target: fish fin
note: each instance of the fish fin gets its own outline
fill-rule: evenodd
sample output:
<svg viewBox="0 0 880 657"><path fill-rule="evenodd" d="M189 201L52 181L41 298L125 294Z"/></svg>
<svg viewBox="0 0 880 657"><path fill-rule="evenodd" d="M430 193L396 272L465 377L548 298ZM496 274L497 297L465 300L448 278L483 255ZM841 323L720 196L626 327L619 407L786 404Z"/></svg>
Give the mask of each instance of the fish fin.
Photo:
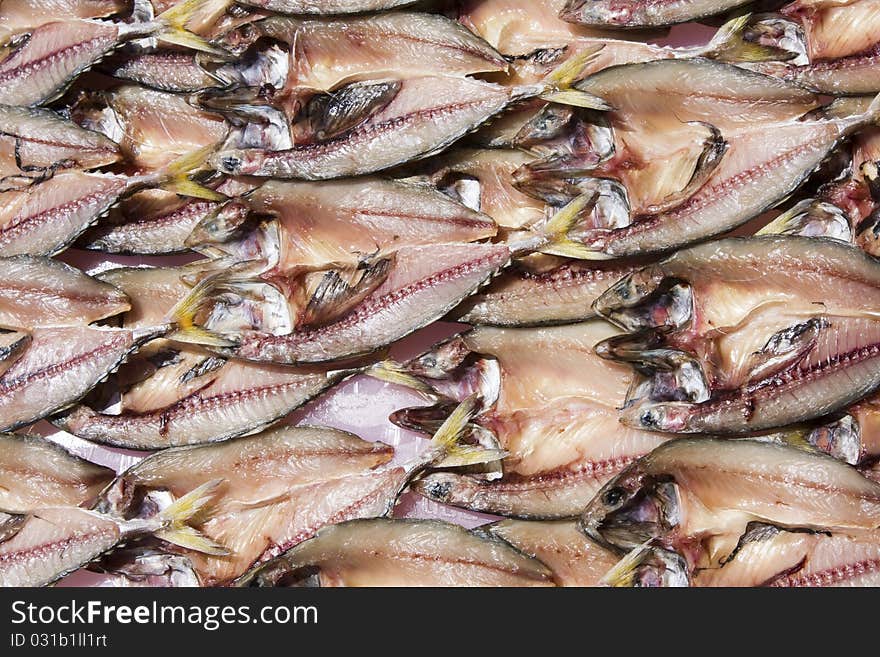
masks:
<svg viewBox="0 0 880 657"><path fill-rule="evenodd" d="M378 288L386 279L391 270L392 258L380 258L362 265L359 279L352 282L345 280L339 271L333 270L326 273L312 295L298 322L302 326L321 326L333 321L354 307Z"/></svg>
<svg viewBox="0 0 880 657"><path fill-rule="evenodd" d="M368 84L356 83L345 86L335 92L316 95L305 104L304 113L309 123L310 137L322 141L335 137L352 129L386 107L398 95L402 83L398 81L392 81Z"/></svg>
<svg viewBox="0 0 880 657"><path fill-rule="evenodd" d="M223 479L216 479L205 483L177 500L159 515L165 526L155 533L156 536L170 543L210 555L221 556L230 554L229 550L192 527L189 523L196 522L204 515L208 507L217 494L219 486L223 483Z"/></svg>
<svg viewBox="0 0 880 657"><path fill-rule="evenodd" d="M613 109L604 100L590 93L578 89L573 86L584 77L584 72L587 67L604 47L603 43L576 54L565 61L548 75L543 82L545 91L539 97L550 102L603 111Z"/></svg>
<svg viewBox="0 0 880 657"><path fill-rule="evenodd" d="M852 242L853 235L848 216L842 209L828 202L812 198L803 200L781 214L755 234L758 235L798 235L808 237L824 237L841 240L847 242Z"/></svg>
<svg viewBox="0 0 880 657"><path fill-rule="evenodd" d="M600 584L611 587L625 588L632 587L636 571L636 567L640 565L648 554L650 550L650 540L638 546L633 549L623 557L600 579Z"/></svg>
<svg viewBox="0 0 880 657"><path fill-rule="evenodd" d="M196 12L205 4L212 0L186 0L175 4L158 16L155 21L159 26L155 36L160 40L167 43L227 58L230 56L228 52L210 43L205 39L187 30L186 25Z"/></svg>
<svg viewBox="0 0 880 657"><path fill-rule="evenodd" d="M465 444L461 441L470 435L470 422L482 410L482 400L475 394L470 396L458 405L449 415L433 436L431 443L438 454L432 465L442 467L453 467L473 465L492 462L504 458L507 452L494 448L488 448L478 445Z"/></svg>
<svg viewBox="0 0 880 657"><path fill-rule="evenodd" d="M592 192L587 192L577 197L560 210L542 227L541 231L546 239L546 243L539 248L540 252L551 255L587 260L601 260L610 259L608 255L590 248L584 244L572 238L572 233L578 226L579 220L593 209L598 196Z"/></svg>
<svg viewBox="0 0 880 657"><path fill-rule="evenodd" d="M880 92L873 99L869 105L864 115L866 121L876 124L880 124Z"/></svg>
<svg viewBox="0 0 880 657"><path fill-rule="evenodd" d="M406 387L428 396L434 397L438 394L433 387L415 376L406 372L400 364L394 361L386 359L365 369L363 373L372 378L389 383Z"/></svg>
<svg viewBox="0 0 880 657"><path fill-rule="evenodd" d="M192 173L201 169L214 150L214 146L209 146L180 156L165 167L161 173L161 181L159 185L162 189L183 195L206 200L220 202L227 200L227 196L192 180L188 176Z"/></svg>
<svg viewBox="0 0 880 657"><path fill-rule="evenodd" d="M759 44L745 39L744 35L752 15L748 13L729 20L721 26L700 54L705 57L728 63L745 62L785 61L796 57L797 53L776 46Z"/></svg>
<svg viewBox="0 0 880 657"><path fill-rule="evenodd" d="M169 313L170 320L176 327L173 333L167 337L175 341L213 347L231 347L236 346L235 342L196 324L195 317L198 312L210 297L216 284L216 276L212 276L198 283L187 296L175 305Z"/></svg>

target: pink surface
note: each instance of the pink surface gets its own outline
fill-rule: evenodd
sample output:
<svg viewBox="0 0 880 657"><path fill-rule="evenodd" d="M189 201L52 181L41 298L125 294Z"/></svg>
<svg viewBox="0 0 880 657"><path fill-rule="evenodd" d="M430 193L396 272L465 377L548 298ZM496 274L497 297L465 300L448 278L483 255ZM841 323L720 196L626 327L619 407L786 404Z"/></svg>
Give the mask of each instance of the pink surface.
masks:
<svg viewBox="0 0 880 657"><path fill-rule="evenodd" d="M366 440L381 441L394 447L399 461L406 461L423 449L426 441L419 434L399 428L388 421L388 415L396 409L425 403L425 399L414 392L360 376L347 381L284 420L291 424L307 424L329 426L353 432ZM121 472L147 455L143 453L98 446L59 430L45 422L40 422L33 430L61 444L82 457ZM471 527L493 520L492 516L463 511L432 502L412 493L405 493L394 512L396 517L433 517ZM72 249L58 258L85 270L106 269L110 266L146 264L165 266L179 265L198 258L186 255L158 258L123 256L106 256ZM392 356L399 358L415 355L436 342L466 327L454 324L436 323L402 341L393 349ZM673 27L666 38L653 41L661 45L684 46L705 43L714 34L715 28L695 24ZM79 571L59 582L57 586L118 586L126 583L115 578Z"/></svg>

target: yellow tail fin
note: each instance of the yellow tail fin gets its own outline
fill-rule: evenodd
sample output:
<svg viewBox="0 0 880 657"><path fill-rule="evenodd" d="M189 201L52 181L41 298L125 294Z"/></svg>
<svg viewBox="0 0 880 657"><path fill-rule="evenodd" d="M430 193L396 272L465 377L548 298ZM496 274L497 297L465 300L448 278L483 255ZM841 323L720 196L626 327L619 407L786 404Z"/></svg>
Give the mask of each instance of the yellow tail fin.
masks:
<svg viewBox="0 0 880 657"><path fill-rule="evenodd" d="M216 495L223 480L218 479L203 484L179 499L162 512L160 517L166 525L154 535L170 543L207 554L219 556L228 555L229 550L192 527L190 523L197 522L204 517L206 511Z"/></svg>
<svg viewBox="0 0 880 657"><path fill-rule="evenodd" d="M190 174L201 169L216 147L210 146L186 154L174 160L162 170L159 186L163 189L187 196L217 202L225 201L229 198L223 194L189 179Z"/></svg>
<svg viewBox="0 0 880 657"><path fill-rule="evenodd" d="M746 63L772 61L785 61L796 57L797 53L773 46L748 41L744 38L744 34L751 18L751 14L746 14L730 20L721 26L713 37L700 54L705 57L725 62L742 62Z"/></svg>
<svg viewBox="0 0 880 657"><path fill-rule="evenodd" d="M569 58L547 76L544 81L545 90L540 97L550 102L597 110L606 111L612 109L604 100L592 94L574 88L575 83L583 78L586 68L605 46L601 44L580 52Z"/></svg>
<svg viewBox="0 0 880 657"><path fill-rule="evenodd" d="M235 342L196 324L195 316L209 298L215 285L216 275L199 282L188 295L174 306L169 314L169 319L176 328L175 332L168 336L171 340L213 347L231 347L236 346Z"/></svg>
<svg viewBox="0 0 880 657"><path fill-rule="evenodd" d="M493 462L503 458L508 454L504 450L489 448L478 445L465 444L460 442L469 435L468 425L481 408L481 401L475 393L461 402L443 423L432 438L432 446L438 451L438 458L433 462L434 466L451 467L458 467Z"/></svg>
<svg viewBox="0 0 880 657"><path fill-rule="evenodd" d="M612 256L596 251L581 243L571 239L570 234L584 213L592 209L597 199L596 193L588 192L577 197L553 216L543 228L543 234L547 242L538 250L543 253L565 257L586 260L607 260Z"/></svg>
<svg viewBox="0 0 880 657"><path fill-rule="evenodd" d="M435 389L420 379L404 371L399 364L391 360L384 360L365 369L363 373L372 378L412 389L430 397L436 397L437 393Z"/></svg>
<svg viewBox="0 0 880 657"><path fill-rule="evenodd" d="M157 17L156 21L160 26L156 34L157 38L164 42L222 57L228 58L230 54L224 50L213 45L203 38L189 31L185 26L196 12L212 0L186 0L176 4ZM232 0L227 3L232 5Z"/></svg>

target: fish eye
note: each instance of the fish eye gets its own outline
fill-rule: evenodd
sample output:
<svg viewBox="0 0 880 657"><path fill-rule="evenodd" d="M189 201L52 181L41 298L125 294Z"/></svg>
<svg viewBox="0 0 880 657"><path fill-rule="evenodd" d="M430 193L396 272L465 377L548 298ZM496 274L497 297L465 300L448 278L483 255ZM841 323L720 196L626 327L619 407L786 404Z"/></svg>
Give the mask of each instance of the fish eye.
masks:
<svg viewBox="0 0 880 657"><path fill-rule="evenodd" d="M624 500L626 493L621 487L614 487L603 493L602 500L603 504L609 507L616 507Z"/></svg>
<svg viewBox="0 0 880 657"><path fill-rule="evenodd" d="M236 171L240 168L242 162L240 158L233 156L227 156L222 158L221 163L222 166L225 171L232 173Z"/></svg>

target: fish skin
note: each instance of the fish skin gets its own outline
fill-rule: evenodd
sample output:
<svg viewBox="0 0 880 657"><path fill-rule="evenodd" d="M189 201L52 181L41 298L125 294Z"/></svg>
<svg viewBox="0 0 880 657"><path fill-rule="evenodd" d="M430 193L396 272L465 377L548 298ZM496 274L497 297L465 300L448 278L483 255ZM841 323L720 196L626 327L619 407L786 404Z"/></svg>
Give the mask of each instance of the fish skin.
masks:
<svg viewBox="0 0 880 657"><path fill-rule="evenodd" d="M167 330L167 327L146 331L135 332L123 329L98 328L87 326L37 328L31 332L32 342L26 351L0 378L0 430L9 431L31 423L72 405L119 365L129 353L146 341Z"/></svg>
<svg viewBox="0 0 880 657"><path fill-rule="evenodd" d="M14 434L0 434L0 508L7 512L18 514L25 514L47 506L86 506L91 504L99 494L115 477L114 471L77 457L54 443L37 436L26 436Z"/></svg>
<svg viewBox="0 0 880 657"><path fill-rule="evenodd" d="M49 179L22 190L0 192L0 255L5 257L23 254L38 256L49 256L61 251L114 204L125 191L130 188L131 180L123 176L75 171L60 172ZM51 224L53 230L47 230L47 224Z"/></svg>
<svg viewBox="0 0 880 657"><path fill-rule="evenodd" d="M880 526L880 486L861 475L856 469L827 455L769 442L698 437L670 441L625 469L596 496L580 517L580 527L590 538L624 553L634 546L628 543L650 535L668 548L689 550L688 545L696 541L699 554L688 556L696 566L716 565L732 552L750 522L757 521L782 527L849 532L873 530ZM665 499L664 522L646 521L636 535L621 533L627 525L636 530L631 517L650 517L639 509L649 501L656 505L656 486L674 486L674 500Z"/></svg>
<svg viewBox="0 0 880 657"><path fill-rule="evenodd" d="M611 264L574 260L564 260L552 268L532 270L528 265L511 267L490 283L486 289L466 299L450 316L456 320L474 325L510 327L526 327L579 322L596 317L592 305L609 286L631 271L637 265L617 262Z"/></svg>
<svg viewBox="0 0 880 657"><path fill-rule="evenodd" d="M660 3L653 3L640 0L627 0L620 2L613 0L568 0L559 17L566 21L588 26L620 28L628 29L658 27L676 24L720 14L724 14L745 4L744 0L734 0L690 2L683 0L672 0Z"/></svg>
<svg viewBox="0 0 880 657"><path fill-rule="evenodd" d="M39 108L24 108L0 104L0 177L49 175L56 170L65 168L92 169L116 163L121 157L117 144L102 134L84 129L48 110ZM17 151L21 166L16 160Z"/></svg>
<svg viewBox="0 0 880 657"><path fill-rule="evenodd" d="M118 0L5 0L0 15L0 45L10 37L29 32L43 24L64 19L86 19L103 18L129 10L129 3Z"/></svg>
<svg viewBox="0 0 880 657"><path fill-rule="evenodd" d="M88 511L69 507L39 509L38 515L30 516L15 535L0 544L0 587L22 586L35 587L48 585L67 574L79 568L116 545L123 537L116 521ZM57 544L66 545L65 549L44 549L44 544L52 547Z"/></svg>
<svg viewBox="0 0 880 657"><path fill-rule="evenodd" d="M342 135L327 140L295 145L291 150L273 151L254 149L220 151L210 158L209 165L225 174L315 180L355 176L381 171L443 150L463 136L505 109L513 99L512 90L479 80L435 77L422 77L403 81L396 95L385 107Z"/></svg>
<svg viewBox="0 0 880 657"><path fill-rule="evenodd" d="M597 587L603 585L602 578L619 561L619 556L589 540L579 531L575 520L568 519L552 521L536 521L504 520L479 528L502 540L522 552L539 560L550 568L557 585L575 587Z"/></svg>
<svg viewBox="0 0 880 657"><path fill-rule="evenodd" d="M500 390L493 406L474 419L474 423L489 430L508 453L502 461L503 477L493 480L451 472L431 472L413 483L412 488L429 499L478 511L514 517L534 519L561 518L578 514L607 480L633 461L665 441L667 437L639 430L632 431L620 426L616 405L625 395L632 379L626 368L605 362L593 353L593 344L615 333L615 329L600 320L581 324L539 329L509 329L479 328L462 335L464 359L473 354L496 360L501 373ZM469 380L469 375L453 366L447 375L453 382ZM434 385L445 394L442 380ZM399 412L391 420L402 424ZM403 368L417 375L412 366Z"/></svg>
<svg viewBox="0 0 880 657"><path fill-rule="evenodd" d="M400 248L436 243L471 242L492 237L497 233L495 223L490 217L472 210L431 188L375 178L361 178L354 181L344 180L318 183L283 181L270 181L239 199L251 215L270 218L277 222L280 245L262 255L273 264L272 273L282 273L299 269L358 264L366 254L388 254ZM194 231L189 240L190 245L212 244L212 219L208 218ZM242 259L253 258L251 243L245 242L242 246L248 253L237 253L238 245L233 241L231 254Z"/></svg>
<svg viewBox="0 0 880 657"><path fill-rule="evenodd" d="M372 293L343 315L322 326L301 328L287 335L275 336L249 332L241 334L237 346L219 351L224 354L250 360L293 364L325 362L369 353L394 342L443 316L474 291L508 262L510 254L506 246L482 244L460 244L426 247L411 247L397 251L387 278Z"/></svg>
<svg viewBox="0 0 880 657"><path fill-rule="evenodd" d="M115 78L132 82L161 91L176 93L194 93L205 89L222 86L223 82L201 67L199 56L173 51L165 51L118 55L102 62L100 68Z"/></svg>
<svg viewBox="0 0 880 657"><path fill-rule="evenodd" d="M512 548L507 543L470 532L459 526L434 520L402 520L374 519L350 521L322 529L313 539L301 544L243 578L242 583L260 586L275 586L287 574L306 566L318 567L320 586L554 586L551 573L544 565Z"/></svg>
<svg viewBox="0 0 880 657"><path fill-rule="evenodd" d="M241 362L229 362L218 376L206 387L164 408L142 413L124 412L118 416L100 413L85 405L80 405L53 419L57 426L93 442L139 450L149 450L219 441L253 432L269 426L335 384L342 376L320 370L306 370L263 365L257 366Z"/></svg>
<svg viewBox="0 0 880 657"><path fill-rule="evenodd" d="M88 68L115 47L120 37L120 29L117 23L77 20L46 23L33 31L26 43L9 53L0 63L0 103L26 106L39 105L51 101L62 93L71 80Z"/></svg>
<svg viewBox="0 0 880 657"><path fill-rule="evenodd" d="M10 327L29 328L62 324L86 324L120 314L129 310L131 301L122 291L87 275L75 268L60 262L46 258L22 255L0 259L0 325Z"/></svg>
<svg viewBox="0 0 880 657"><path fill-rule="evenodd" d="M241 4L281 14L304 15L332 15L381 11L413 4L416 0L244 0Z"/></svg>
<svg viewBox="0 0 880 657"><path fill-rule="evenodd" d="M287 45L290 49L290 64L284 84L285 89L306 88L328 90L353 81L389 78L406 78L427 75L465 76L481 73L503 72L507 70L507 61L488 44L459 24L441 15L409 12L393 12L364 16L305 20L277 16L250 23L223 36L218 42L229 51L241 52L261 38L269 38ZM228 67L222 67L217 73L224 78L236 76L232 71L225 75Z"/></svg>

